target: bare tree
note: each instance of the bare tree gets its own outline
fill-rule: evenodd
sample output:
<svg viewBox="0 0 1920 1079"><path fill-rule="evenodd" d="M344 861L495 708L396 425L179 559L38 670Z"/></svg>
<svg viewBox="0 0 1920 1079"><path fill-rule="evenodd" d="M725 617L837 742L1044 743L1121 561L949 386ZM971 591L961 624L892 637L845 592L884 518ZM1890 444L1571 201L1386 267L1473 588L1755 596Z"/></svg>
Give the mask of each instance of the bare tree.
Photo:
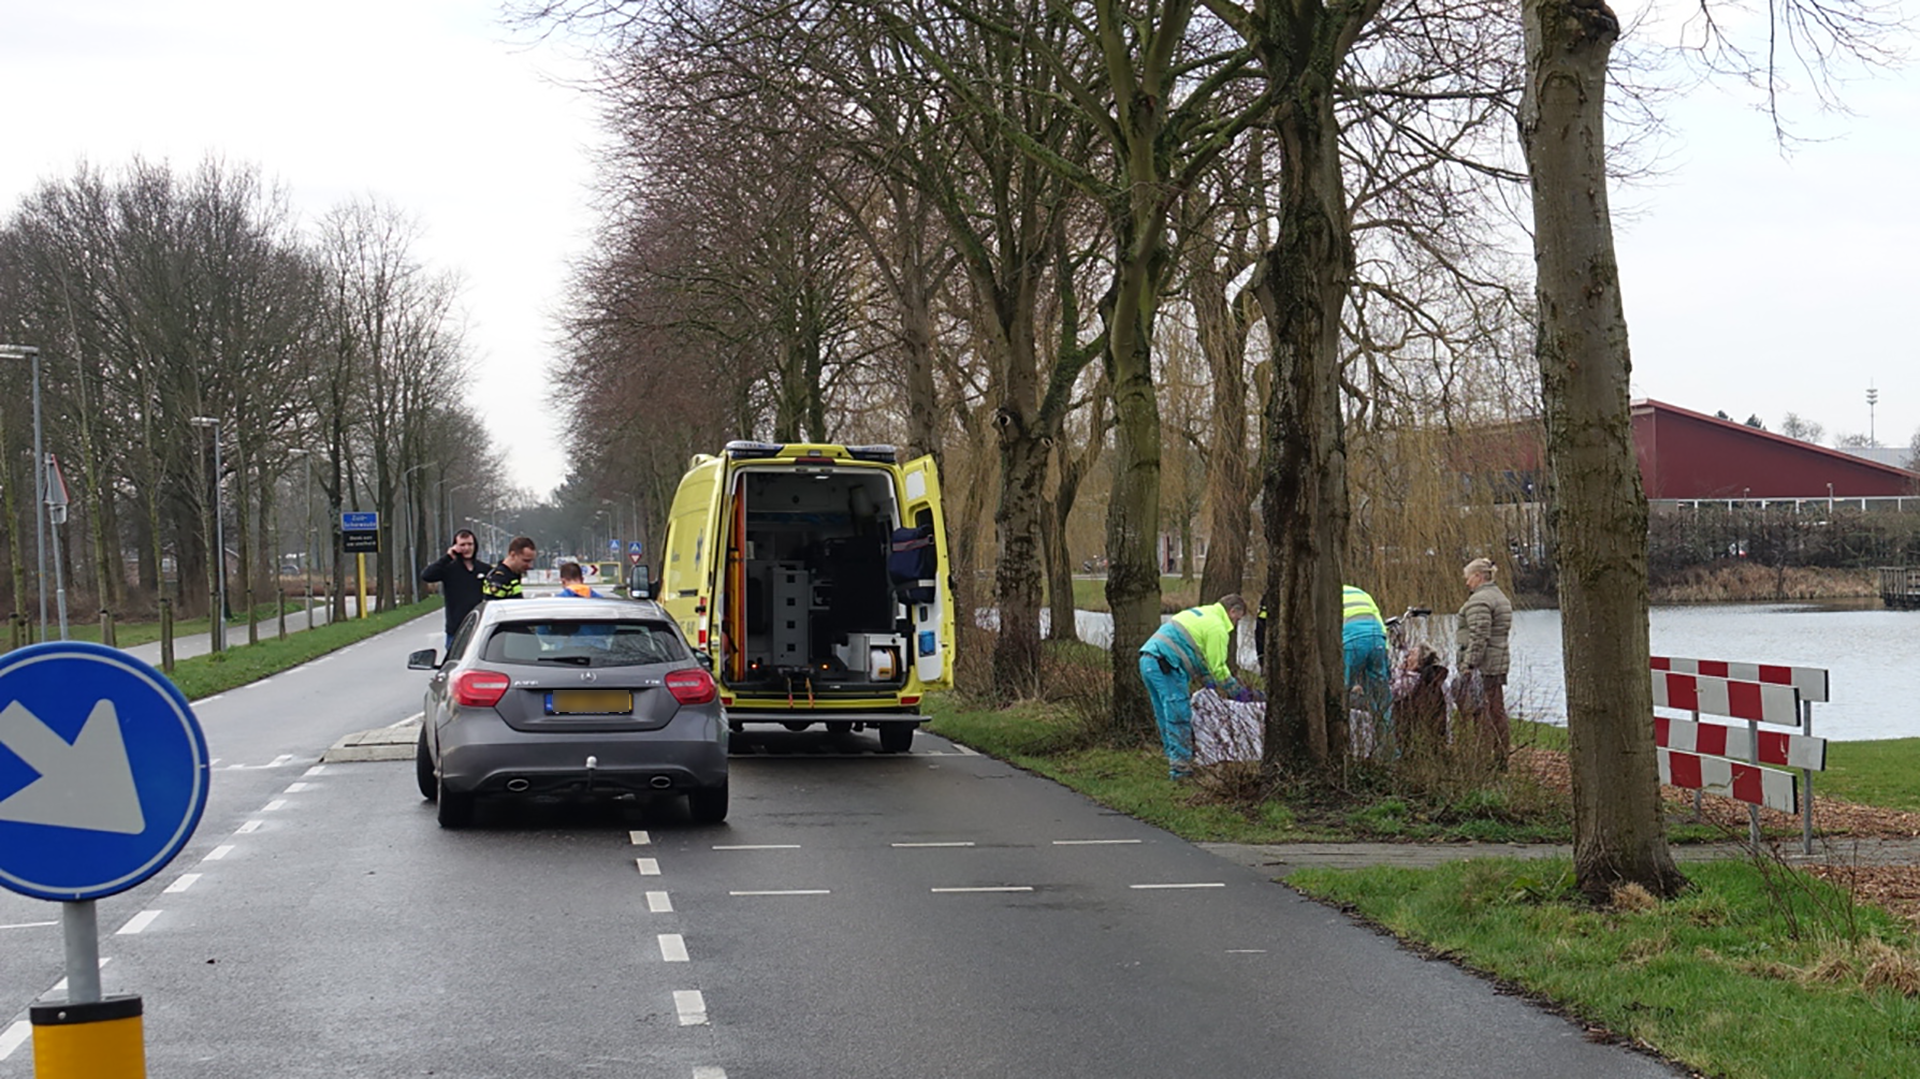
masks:
<svg viewBox="0 0 1920 1079"><path fill-rule="evenodd" d="M1781 422L1779 433L1789 438L1812 443L1817 443L1823 438L1825 433L1823 425L1801 417L1796 413L1789 410Z"/></svg>
<svg viewBox="0 0 1920 1079"><path fill-rule="evenodd" d="M1537 353L1542 370L1551 494L1550 518L1556 540L1575 816L1575 865L1579 886L1587 895L1604 900L1617 885L1635 883L1662 897L1676 894L1687 883L1671 858L1662 826L1648 677L1647 505L1635 463L1629 409L1629 349L1607 198L1604 108L1608 55L1620 29L1614 14L1598 0L1526 0L1523 11L1529 69L1521 130L1532 176L1539 305Z"/></svg>

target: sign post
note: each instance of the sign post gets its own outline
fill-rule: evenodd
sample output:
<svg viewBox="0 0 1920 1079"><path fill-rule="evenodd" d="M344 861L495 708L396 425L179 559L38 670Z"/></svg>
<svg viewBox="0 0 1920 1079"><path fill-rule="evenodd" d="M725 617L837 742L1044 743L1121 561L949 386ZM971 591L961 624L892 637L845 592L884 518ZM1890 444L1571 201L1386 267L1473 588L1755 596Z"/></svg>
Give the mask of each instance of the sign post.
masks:
<svg viewBox="0 0 1920 1079"><path fill-rule="evenodd" d="M68 1000L31 1006L37 1073L43 1079L137 1079L145 1074L139 996L101 996L95 900L134 888L168 864L191 837L206 804L211 769L203 732L182 693L158 671L119 650L88 642L61 641L28 646L0 657L0 744L27 767L0 771L0 885L25 895L62 903Z"/></svg>
<svg viewBox="0 0 1920 1079"><path fill-rule="evenodd" d="M378 553L380 549L379 512L342 512L341 519L342 552L356 554L358 589L358 618L367 618L365 555L369 553Z"/></svg>
<svg viewBox="0 0 1920 1079"><path fill-rule="evenodd" d="M627 550L628 560L631 565L637 565L642 561L643 555L643 546L641 542L636 540L629 543Z"/></svg>

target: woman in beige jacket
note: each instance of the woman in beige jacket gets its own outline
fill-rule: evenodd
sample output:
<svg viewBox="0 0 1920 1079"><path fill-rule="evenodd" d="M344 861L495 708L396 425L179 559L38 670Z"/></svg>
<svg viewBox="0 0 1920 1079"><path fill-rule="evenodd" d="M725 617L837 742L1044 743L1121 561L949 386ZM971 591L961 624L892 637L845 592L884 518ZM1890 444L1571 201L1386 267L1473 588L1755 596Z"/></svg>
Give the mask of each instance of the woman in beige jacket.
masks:
<svg viewBox="0 0 1920 1079"><path fill-rule="evenodd" d="M1475 733L1498 768L1504 769L1510 749L1510 725L1504 702L1504 689L1509 669L1509 637L1513 608L1508 597L1493 583L1495 566L1488 558L1476 558L1463 568L1464 581L1469 594L1459 611L1456 635L1456 680L1454 696L1465 727Z"/></svg>

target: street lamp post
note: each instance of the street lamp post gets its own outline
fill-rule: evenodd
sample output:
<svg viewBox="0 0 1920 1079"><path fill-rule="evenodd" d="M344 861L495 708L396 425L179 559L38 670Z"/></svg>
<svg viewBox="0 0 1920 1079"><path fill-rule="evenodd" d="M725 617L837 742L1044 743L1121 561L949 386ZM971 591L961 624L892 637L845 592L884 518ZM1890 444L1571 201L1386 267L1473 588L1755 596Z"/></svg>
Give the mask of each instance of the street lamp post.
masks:
<svg viewBox="0 0 1920 1079"><path fill-rule="evenodd" d="M214 512L214 554L217 586L214 592L215 608L210 619L212 627L210 635L212 650L217 653L225 651L226 585L222 488L222 476L221 423L219 418L201 416L188 419L192 426L212 429L214 457L213 474Z"/></svg>
<svg viewBox="0 0 1920 1079"><path fill-rule="evenodd" d="M401 479L403 488L406 493L406 550L410 588L411 602L417 604L419 600L419 568L416 561L417 556L414 514L414 504L412 498L411 474L422 468L430 466L434 462L422 462L403 471Z"/></svg>
<svg viewBox="0 0 1920 1079"><path fill-rule="evenodd" d="M35 501L39 612L39 640L46 640L48 627L47 563L47 521L45 461L43 442L39 349L33 346L0 344L0 356L28 360L30 365L33 436L33 455L35 482Z"/></svg>
<svg viewBox="0 0 1920 1079"><path fill-rule="evenodd" d="M305 470L305 491L303 505L304 527L302 531L305 549L302 560L305 578L305 615L308 629L313 628L312 577L315 541L311 497L312 475L311 467L312 453L304 448L290 448L287 453L301 457Z"/></svg>

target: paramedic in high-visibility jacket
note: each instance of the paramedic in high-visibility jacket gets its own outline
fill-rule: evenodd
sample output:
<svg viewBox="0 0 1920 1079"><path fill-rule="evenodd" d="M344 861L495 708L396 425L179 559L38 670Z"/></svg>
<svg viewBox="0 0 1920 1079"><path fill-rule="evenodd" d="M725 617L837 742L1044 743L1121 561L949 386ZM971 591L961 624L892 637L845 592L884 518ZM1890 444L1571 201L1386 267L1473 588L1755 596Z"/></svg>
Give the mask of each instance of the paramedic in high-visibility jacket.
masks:
<svg viewBox="0 0 1920 1079"><path fill-rule="evenodd" d="M1228 594L1212 605L1190 608L1173 615L1140 649L1140 673L1146 685L1169 764L1169 777L1178 781L1190 777L1193 763L1193 737L1190 688L1195 680L1225 697L1237 700L1259 699L1233 676L1228 667L1236 623L1247 615L1246 601L1238 594Z"/></svg>

